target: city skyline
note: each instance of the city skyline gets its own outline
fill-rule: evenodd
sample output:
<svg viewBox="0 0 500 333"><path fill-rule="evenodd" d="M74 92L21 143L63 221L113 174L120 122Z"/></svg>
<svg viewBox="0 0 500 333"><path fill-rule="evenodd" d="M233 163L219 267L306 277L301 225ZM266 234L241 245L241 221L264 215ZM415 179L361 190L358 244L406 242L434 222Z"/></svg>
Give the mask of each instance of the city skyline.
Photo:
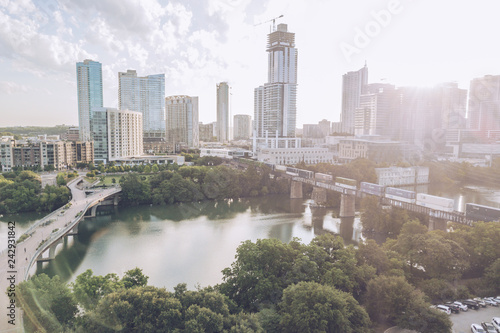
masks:
<svg viewBox="0 0 500 333"><path fill-rule="evenodd" d="M118 107L116 73L131 68L144 75L165 73L165 95L187 94L200 97L200 121L207 123L216 119L213 85L226 80L233 88L233 114L253 114L253 88L266 81L265 37L272 23L256 24L284 14L276 23L286 23L296 36L301 53L298 71L297 124L313 123L325 118L335 122L340 120L342 74L361 68L367 59L372 83L386 82L399 86L431 86L444 82L457 81L461 89L469 89L470 81L476 78L500 73L497 61L500 51L487 32L498 30L499 24L495 17L497 5L492 2L471 5L449 1L437 3L429 1L361 1L351 4L337 4L321 1L301 1L285 4L275 1L185 1L181 3L146 1L139 4L123 1L117 9L112 3L91 1L85 4L49 0L33 2L3 2L0 6L0 18L7 23L0 27L0 94L2 101L0 126L78 124L76 84L74 63L88 58L102 63L105 106ZM471 15L480 15L480 20L470 20ZM316 96L330 96L326 102Z"/></svg>

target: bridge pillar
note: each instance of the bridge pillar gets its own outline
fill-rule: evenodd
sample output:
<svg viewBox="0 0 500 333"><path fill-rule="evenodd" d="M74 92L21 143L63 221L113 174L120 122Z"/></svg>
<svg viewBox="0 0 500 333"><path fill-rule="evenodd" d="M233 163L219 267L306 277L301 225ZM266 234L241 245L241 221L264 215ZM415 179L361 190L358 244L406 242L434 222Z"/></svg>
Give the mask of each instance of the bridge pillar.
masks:
<svg viewBox="0 0 500 333"><path fill-rule="evenodd" d="M63 239L59 239L59 240L53 243L49 248L49 259L54 259L56 254L55 253L56 249L58 244L61 244L63 241Z"/></svg>
<svg viewBox="0 0 500 333"><path fill-rule="evenodd" d="M436 230L441 230L446 231L447 227L447 220L445 219L438 218L434 217L430 216L432 217L429 217L429 222L428 229L429 231Z"/></svg>
<svg viewBox="0 0 500 333"><path fill-rule="evenodd" d="M90 217L94 217L96 216L96 212L98 205L97 203L96 205L92 206L91 211Z"/></svg>
<svg viewBox="0 0 500 333"><path fill-rule="evenodd" d="M339 217L354 217L355 215L355 196L353 195L342 194L341 196L341 200L340 211Z"/></svg>
<svg viewBox="0 0 500 333"><path fill-rule="evenodd" d="M290 198L292 199L303 198L302 182L292 181L291 180Z"/></svg>
<svg viewBox="0 0 500 333"><path fill-rule="evenodd" d="M313 187L311 198L315 203L319 205L323 205L326 204L327 200L327 193L325 188L315 187Z"/></svg>
<svg viewBox="0 0 500 333"><path fill-rule="evenodd" d="M115 194L114 196L114 200L113 202L114 206L118 206L119 201L119 197L118 194Z"/></svg>

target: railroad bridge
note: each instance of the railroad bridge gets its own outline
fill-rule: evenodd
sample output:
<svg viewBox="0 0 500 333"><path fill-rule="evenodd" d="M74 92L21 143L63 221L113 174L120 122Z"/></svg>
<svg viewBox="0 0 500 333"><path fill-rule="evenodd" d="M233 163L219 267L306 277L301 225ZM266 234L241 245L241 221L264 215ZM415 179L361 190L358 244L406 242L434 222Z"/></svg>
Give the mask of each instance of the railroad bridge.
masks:
<svg viewBox="0 0 500 333"><path fill-rule="evenodd" d="M311 197L315 202L322 203L326 202L326 190L333 191L341 194L341 201L339 217L355 217L355 206L356 198L361 198L370 194L365 193L361 191L339 186L326 181L318 181L314 179L279 173L279 177L289 178L291 182L290 191L290 198L303 198L302 185L305 183L313 186L313 191ZM456 211L448 212L436 210L411 203L401 201L394 199L379 197L381 204L389 206L402 208L414 212L420 213L429 216L429 230L439 229L446 230L447 221L451 221L471 226L474 220L466 218L465 213Z"/></svg>

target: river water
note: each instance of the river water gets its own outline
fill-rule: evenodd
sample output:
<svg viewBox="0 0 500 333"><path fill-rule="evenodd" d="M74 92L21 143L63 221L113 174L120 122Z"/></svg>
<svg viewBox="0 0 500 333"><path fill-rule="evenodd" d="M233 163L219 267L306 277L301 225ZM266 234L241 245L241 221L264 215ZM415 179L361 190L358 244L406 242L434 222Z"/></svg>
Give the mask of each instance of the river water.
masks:
<svg viewBox="0 0 500 333"><path fill-rule="evenodd" d="M199 286L214 285L222 281L222 269L229 267L234 260L237 248L242 241L266 238L276 238L287 243L294 237L300 238L303 243L308 243L316 236L326 232L341 234L346 244L355 244L362 238L359 218L335 219L339 212L331 209L310 207L308 200L290 199L286 196L268 196L261 198L252 198L159 206L118 207L112 209L95 218L80 223L78 236L69 239L68 246L64 246L55 260L45 265L42 271L50 275L57 274L67 281L74 281L75 277L90 268L97 276L116 272L120 277L129 269L139 267L150 277L149 284L171 289L179 283L187 283L189 290ZM456 209L463 211L466 201L500 207L500 190L476 187L456 188L430 188L419 188L419 191L455 199ZM0 239L6 239L8 220L16 221L18 236L42 215L29 213L0 217Z"/></svg>

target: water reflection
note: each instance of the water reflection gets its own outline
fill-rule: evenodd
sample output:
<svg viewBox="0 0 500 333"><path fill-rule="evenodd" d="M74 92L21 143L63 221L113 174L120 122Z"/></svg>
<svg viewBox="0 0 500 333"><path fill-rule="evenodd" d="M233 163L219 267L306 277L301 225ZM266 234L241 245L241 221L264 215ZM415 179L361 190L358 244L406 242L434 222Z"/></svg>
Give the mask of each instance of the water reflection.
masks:
<svg viewBox="0 0 500 333"><path fill-rule="evenodd" d="M219 283L222 278L221 270L231 265L234 260L236 249L242 241L249 240L255 241L260 238L276 238L288 243L294 237L300 238L304 243L308 243L316 236L326 232L341 234L347 244L355 244L360 238L361 233L354 230L360 226L354 221L359 219L342 219L334 218L338 213L326 208L310 207L308 201L287 198L283 196L271 196L264 198L213 201L165 206L151 206L127 207L109 211L107 215L99 215L95 218L86 220L79 225L79 233L72 246L64 247L55 260L49 263L42 271L50 275L59 274L64 280L73 281L76 276L89 268L100 275L112 272L120 274L137 266L143 268L153 285L171 287L184 281L192 288L197 282L204 286Z"/></svg>
<svg viewBox="0 0 500 333"><path fill-rule="evenodd" d="M237 247L245 240L254 241L265 238L276 238L286 243L295 237L300 238L304 243L308 243L316 236L326 233L340 234L346 244L356 244L363 239L359 217L351 218L336 218L338 212L331 209L309 206L307 200L291 199L285 196L269 196L262 198L247 198L236 200L207 201L164 206L122 207L109 211L107 215L100 215L93 219L86 220L79 226L79 233L72 246L65 247L54 261L50 262L43 271L50 275L57 274L70 281L90 267L95 274L102 275L112 272L122 275L126 271L135 267L141 267L150 278L150 284L171 288L179 283L186 282L191 289L199 282L202 286L218 284L222 278L221 270L230 266L234 259ZM460 192L455 192L451 189L428 189L433 195L455 195L457 205L475 201L484 204L485 192L474 189L464 189ZM380 242L385 235L368 235ZM492 191L491 196L498 192Z"/></svg>

